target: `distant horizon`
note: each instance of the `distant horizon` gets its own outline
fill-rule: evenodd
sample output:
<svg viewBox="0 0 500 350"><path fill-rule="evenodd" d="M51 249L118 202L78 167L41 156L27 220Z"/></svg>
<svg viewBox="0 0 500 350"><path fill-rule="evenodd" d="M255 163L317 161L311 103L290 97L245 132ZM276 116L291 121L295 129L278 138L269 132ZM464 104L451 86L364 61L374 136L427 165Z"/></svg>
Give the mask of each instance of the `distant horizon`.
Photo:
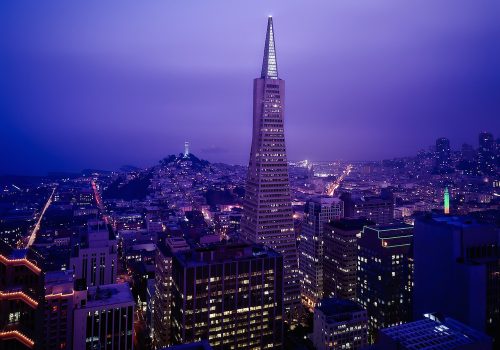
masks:
<svg viewBox="0 0 500 350"><path fill-rule="evenodd" d="M47 176L52 173L57 174L79 174L86 170L93 170L111 172L117 172L122 167L135 167L141 170L159 165L160 160L172 155L182 155L183 151L166 154L165 156L161 157L154 163L143 165L127 163L117 166L114 168L88 167L84 167L80 169L62 169L48 170L44 173L7 173L9 172L0 173L0 176L42 177ZM417 156L418 152L423 151L429 152L430 148L434 147L434 143L426 147L422 147L416 151L414 155L404 155L374 159L345 159L339 158L327 160L325 159L313 159L309 158L295 159L288 159L288 162L295 162L307 160L313 162L335 162L337 161L358 163L365 162L381 162L385 160L390 160L402 158L409 158ZM211 163L218 163L236 166L241 166L248 167L248 161L240 163L233 163L216 160L201 156L195 152L189 152L201 160L205 160ZM461 150L453 147L453 141L450 139L451 149L452 152L458 152ZM479 146L476 144L470 144L475 150ZM495 140L499 139L492 133ZM484 130L480 132L490 132Z"/></svg>

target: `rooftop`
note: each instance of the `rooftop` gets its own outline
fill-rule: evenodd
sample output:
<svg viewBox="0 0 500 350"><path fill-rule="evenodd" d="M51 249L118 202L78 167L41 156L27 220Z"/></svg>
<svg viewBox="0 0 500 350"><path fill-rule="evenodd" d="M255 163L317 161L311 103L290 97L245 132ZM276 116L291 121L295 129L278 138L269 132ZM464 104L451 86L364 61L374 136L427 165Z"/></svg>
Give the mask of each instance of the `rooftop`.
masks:
<svg viewBox="0 0 500 350"><path fill-rule="evenodd" d="M469 327L451 318L445 318L441 320L434 315L430 314L426 314L424 319L380 330L380 333L398 343L402 349L412 350L421 349L431 349L435 350L446 349L454 349L467 344L487 344L491 342L490 338L484 334Z"/></svg>
<svg viewBox="0 0 500 350"><path fill-rule="evenodd" d="M333 321L337 322L346 320L351 318L350 314L357 312L365 311L360 305L355 302L351 300L346 299L330 298L325 298L320 301L316 307L316 309L322 312L322 313Z"/></svg>
<svg viewBox="0 0 500 350"><path fill-rule="evenodd" d="M241 243L231 243L229 244L221 243L205 246L201 248L197 248L190 250L177 253L173 255L184 264L189 266L198 265L202 265L213 262L224 262L267 257L276 257L280 256L278 253L261 245Z"/></svg>
<svg viewBox="0 0 500 350"><path fill-rule="evenodd" d="M127 303L134 304L134 300L128 283L121 283L117 284L112 284L104 285L96 287L89 287L88 292L87 307L89 308L103 306L110 306L116 304L122 304Z"/></svg>

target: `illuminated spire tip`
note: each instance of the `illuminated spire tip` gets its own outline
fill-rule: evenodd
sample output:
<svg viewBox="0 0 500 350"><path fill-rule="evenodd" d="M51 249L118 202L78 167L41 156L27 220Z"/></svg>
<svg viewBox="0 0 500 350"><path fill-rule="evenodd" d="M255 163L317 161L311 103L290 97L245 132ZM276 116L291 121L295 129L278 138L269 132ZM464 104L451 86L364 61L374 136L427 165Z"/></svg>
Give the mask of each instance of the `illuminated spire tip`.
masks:
<svg viewBox="0 0 500 350"><path fill-rule="evenodd" d="M273 22L271 14L268 18L265 46L261 76L261 78L278 79L278 73L276 55Z"/></svg>

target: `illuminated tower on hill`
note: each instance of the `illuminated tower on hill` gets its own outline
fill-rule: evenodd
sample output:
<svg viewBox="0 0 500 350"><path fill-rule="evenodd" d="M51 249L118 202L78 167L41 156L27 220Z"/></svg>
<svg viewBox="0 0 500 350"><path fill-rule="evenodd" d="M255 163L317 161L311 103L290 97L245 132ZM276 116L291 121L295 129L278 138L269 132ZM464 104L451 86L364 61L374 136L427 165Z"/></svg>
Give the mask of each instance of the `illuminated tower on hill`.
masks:
<svg viewBox="0 0 500 350"><path fill-rule="evenodd" d="M300 292L298 278L298 268L296 247L290 191L288 167L285 143L284 126L284 106L285 82L278 77L278 73L272 16L268 21L262 70L260 78L254 79L253 90L253 131L244 205L244 213L241 225L243 238L250 242L261 243L275 250L283 255L284 261L284 307L288 319L294 319L300 303Z"/></svg>
<svg viewBox="0 0 500 350"><path fill-rule="evenodd" d="M450 212L450 197L449 192L447 186L444 191L444 214L449 214Z"/></svg>

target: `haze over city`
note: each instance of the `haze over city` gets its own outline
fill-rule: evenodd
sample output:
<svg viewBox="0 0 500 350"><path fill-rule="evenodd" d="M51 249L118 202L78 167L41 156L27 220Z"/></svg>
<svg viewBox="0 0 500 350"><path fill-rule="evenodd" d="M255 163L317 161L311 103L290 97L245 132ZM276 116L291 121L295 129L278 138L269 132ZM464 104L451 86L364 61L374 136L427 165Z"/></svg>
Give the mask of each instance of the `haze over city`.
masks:
<svg viewBox="0 0 500 350"><path fill-rule="evenodd" d="M247 164L252 124L251 81L259 73L262 51L263 22L271 13L277 22L277 51L281 75L287 81L286 132L289 159L335 160L375 160L416 154L419 149L427 149L439 137L449 137L452 149L459 149L464 141L477 147L477 136L480 131L500 132L500 4L496 1L404 1L319 1L306 4L286 1L216 2L149 2L140 6L130 1L101 3L53 1L43 3L3 1L0 5L1 48L0 55L0 146L3 150L0 174L40 175L52 171L79 171L85 168L114 170L125 164L150 167L169 154L182 152L183 142L189 140L193 153L212 162Z"/></svg>

